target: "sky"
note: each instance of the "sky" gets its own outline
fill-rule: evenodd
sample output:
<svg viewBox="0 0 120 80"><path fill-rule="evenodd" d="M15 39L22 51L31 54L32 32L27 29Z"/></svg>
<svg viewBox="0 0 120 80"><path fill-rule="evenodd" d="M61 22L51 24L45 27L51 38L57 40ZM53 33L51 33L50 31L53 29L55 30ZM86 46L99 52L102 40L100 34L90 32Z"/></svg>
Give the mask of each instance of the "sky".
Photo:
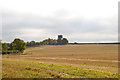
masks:
<svg viewBox="0 0 120 80"><path fill-rule="evenodd" d="M0 20L0 26L1 24L0 31L0 35L1 33L0 40L1 38L3 42L12 42L15 38L19 38L24 40L25 41L41 41L45 39L50 38L57 39L57 35L61 34L62 35L70 41L68 42L114 42L118 41L118 1L120 0L1 0L0 7L0 15L1 13Z"/></svg>

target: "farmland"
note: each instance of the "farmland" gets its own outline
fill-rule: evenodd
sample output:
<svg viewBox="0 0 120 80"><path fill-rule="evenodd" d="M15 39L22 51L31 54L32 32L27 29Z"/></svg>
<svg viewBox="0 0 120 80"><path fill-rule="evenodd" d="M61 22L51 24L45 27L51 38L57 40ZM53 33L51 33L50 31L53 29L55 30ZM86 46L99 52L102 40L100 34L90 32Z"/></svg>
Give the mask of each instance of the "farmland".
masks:
<svg viewBox="0 0 120 80"><path fill-rule="evenodd" d="M82 45L47 45L35 47L31 47L27 48L24 52L24 54L7 54L2 56L2 66L3 66L2 70L3 74L2 77L5 78L46 78L107 78L105 77L112 78L117 78L118 76L118 45L116 44L84 44ZM13 74L15 75L12 75Z"/></svg>

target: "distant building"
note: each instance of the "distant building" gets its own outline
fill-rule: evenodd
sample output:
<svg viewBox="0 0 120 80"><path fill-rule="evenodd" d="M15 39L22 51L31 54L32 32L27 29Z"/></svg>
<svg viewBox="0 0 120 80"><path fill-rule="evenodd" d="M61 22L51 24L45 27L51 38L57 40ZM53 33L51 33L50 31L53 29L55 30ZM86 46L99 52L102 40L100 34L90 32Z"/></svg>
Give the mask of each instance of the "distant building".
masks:
<svg viewBox="0 0 120 80"><path fill-rule="evenodd" d="M57 44L61 45L62 43L63 35L58 35Z"/></svg>
<svg viewBox="0 0 120 80"><path fill-rule="evenodd" d="M63 37L63 35L58 35L58 39L62 39Z"/></svg>

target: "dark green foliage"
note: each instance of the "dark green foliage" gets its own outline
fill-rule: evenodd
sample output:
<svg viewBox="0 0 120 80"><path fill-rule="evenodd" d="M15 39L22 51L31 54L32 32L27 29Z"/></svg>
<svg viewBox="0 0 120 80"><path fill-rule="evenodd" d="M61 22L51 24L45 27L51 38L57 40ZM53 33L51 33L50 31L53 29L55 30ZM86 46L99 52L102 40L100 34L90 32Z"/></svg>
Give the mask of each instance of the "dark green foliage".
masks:
<svg viewBox="0 0 120 80"><path fill-rule="evenodd" d="M37 46L41 44L38 42L36 42L35 45L37 45Z"/></svg>
<svg viewBox="0 0 120 80"><path fill-rule="evenodd" d="M40 42L30 41L32 42L28 42L27 41L26 46L36 46L40 45Z"/></svg>
<svg viewBox="0 0 120 80"><path fill-rule="evenodd" d="M45 44L50 45L54 45L58 42L54 39L52 39L48 38L48 39L43 40L42 44L43 42L43 45L47 45Z"/></svg>
<svg viewBox="0 0 120 80"><path fill-rule="evenodd" d="M7 43L7 46L10 48L7 50L12 50L12 46L11 43Z"/></svg>
<svg viewBox="0 0 120 80"><path fill-rule="evenodd" d="M58 39L57 41L57 45L62 45L63 44L62 39Z"/></svg>
<svg viewBox="0 0 120 80"><path fill-rule="evenodd" d="M54 39L47 38L49 39L46 39L40 42L30 41L32 42L27 42L27 45L25 46L31 47L29 46L33 46L46 45L56 45L57 43L58 42Z"/></svg>
<svg viewBox="0 0 120 80"><path fill-rule="evenodd" d="M6 43L2 43L2 51L3 53L7 53L9 47L8 47Z"/></svg>
<svg viewBox="0 0 120 80"><path fill-rule="evenodd" d="M30 44L31 46L35 46L36 44L36 42L35 41L31 41Z"/></svg>
<svg viewBox="0 0 120 80"><path fill-rule="evenodd" d="M64 45L68 44L68 40L65 38L63 38L62 43Z"/></svg>
<svg viewBox="0 0 120 80"><path fill-rule="evenodd" d="M22 40L17 38L11 43L12 49L13 50L15 50L19 52L23 53L26 47L26 43Z"/></svg>
<svg viewBox="0 0 120 80"><path fill-rule="evenodd" d="M67 39L62 37L62 35L58 35L58 39L56 40L57 39L53 39L49 38L44 40L40 42L30 41L32 42L27 42L26 45L28 47L36 46L43 45L64 45L68 44L68 40Z"/></svg>
<svg viewBox="0 0 120 80"><path fill-rule="evenodd" d="M22 40L18 38L15 38L13 42L11 43L2 43L2 47L3 45L2 49L2 53L8 53L6 54L13 53L20 53L18 52L23 53L26 48L26 46L29 47L33 46L46 45L64 45L68 44L68 40L66 38L62 38L62 35L58 35L58 39L57 40L48 38L49 39L46 39L40 42L30 41L32 42L25 42Z"/></svg>
<svg viewBox="0 0 120 80"><path fill-rule="evenodd" d="M27 41L26 46L30 46L30 42L28 42Z"/></svg>
<svg viewBox="0 0 120 80"><path fill-rule="evenodd" d="M29 42L25 42L22 40L18 38L14 39L15 40L11 43L6 43L8 44L4 43L1 45L3 45L3 49L2 52L10 54L8 53L20 53L18 52L23 53L26 48L26 46L29 47L33 46L46 45L64 45L68 44L68 40L66 38L62 38L62 35L58 35L58 39L57 40L48 38L49 39L46 39L40 42L31 41Z"/></svg>

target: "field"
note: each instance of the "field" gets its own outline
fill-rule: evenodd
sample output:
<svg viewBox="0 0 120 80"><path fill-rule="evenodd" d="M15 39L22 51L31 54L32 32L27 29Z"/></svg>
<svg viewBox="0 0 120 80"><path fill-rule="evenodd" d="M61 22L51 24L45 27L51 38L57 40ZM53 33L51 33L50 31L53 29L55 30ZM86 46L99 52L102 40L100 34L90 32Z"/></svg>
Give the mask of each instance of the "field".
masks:
<svg viewBox="0 0 120 80"><path fill-rule="evenodd" d="M3 73L2 77L5 78L107 78L117 78L118 76L118 45L116 44L88 44L90 45L85 44L83 45L47 45L36 47L31 47L26 49L24 53L25 54L15 54L3 55L2 58L2 73Z"/></svg>

